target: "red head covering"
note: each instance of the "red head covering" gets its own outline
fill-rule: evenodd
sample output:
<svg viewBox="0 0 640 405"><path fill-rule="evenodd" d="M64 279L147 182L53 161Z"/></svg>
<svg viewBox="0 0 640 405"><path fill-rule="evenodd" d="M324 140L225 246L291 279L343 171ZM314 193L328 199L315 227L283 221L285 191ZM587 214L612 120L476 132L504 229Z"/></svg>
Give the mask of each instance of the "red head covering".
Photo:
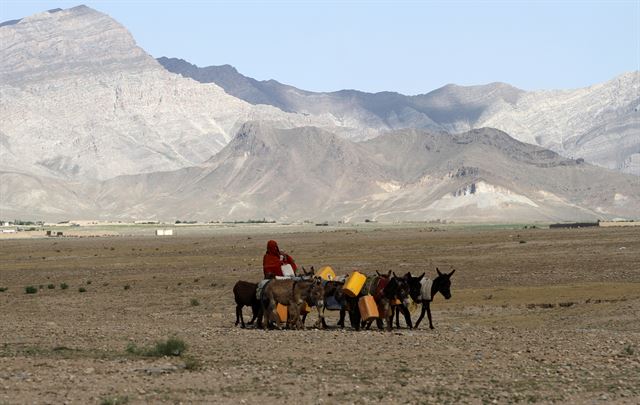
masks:
<svg viewBox="0 0 640 405"><path fill-rule="evenodd" d="M263 272L265 278L272 278L276 276L282 276L280 253L277 242L273 240L269 240L267 244L267 250L263 258Z"/></svg>
<svg viewBox="0 0 640 405"><path fill-rule="evenodd" d="M276 255L280 255L280 254L279 248L276 241L274 240L269 240L267 244L267 254Z"/></svg>

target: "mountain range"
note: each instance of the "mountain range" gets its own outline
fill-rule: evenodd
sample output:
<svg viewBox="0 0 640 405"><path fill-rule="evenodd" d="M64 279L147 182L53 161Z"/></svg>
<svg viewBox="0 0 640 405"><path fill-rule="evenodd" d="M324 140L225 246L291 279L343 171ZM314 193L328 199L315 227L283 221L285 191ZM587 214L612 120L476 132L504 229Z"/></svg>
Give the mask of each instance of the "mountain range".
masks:
<svg viewBox="0 0 640 405"><path fill-rule="evenodd" d="M0 217L59 220L72 218L238 220L264 218L291 221L304 219L354 221L367 219L389 221L444 219L477 222L587 220L637 216L640 211L640 177L620 172L638 173L638 73L625 74L604 84L574 91L526 92L502 83L467 87L450 85L424 95L406 96L396 93L371 94L349 90L332 93L312 93L271 81L262 82L243 76L230 66L199 68L179 60L163 58L156 60L139 47L127 29L106 15L83 5L65 10L55 9L0 25ZM596 167L591 162L619 170Z"/></svg>
<svg viewBox="0 0 640 405"><path fill-rule="evenodd" d="M317 93L301 90L274 80L260 81L245 76L229 65L200 68L181 59L162 57L157 60L168 70L204 83L216 83L228 93L256 105L272 105L285 111L316 115L329 114L344 125L361 128L354 139L364 139L377 136L381 131L410 128L463 132L475 128L492 127L505 131L518 140L551 149L564 156L582 158L591 163L619 171L640 175L640 71L632 72L621 75L605 83L582 89L528 92L503 83L494 83L478 86L459 86L451 84L426 94L408 96L392 92L368 93L352 90L324 93Z"/></svg>

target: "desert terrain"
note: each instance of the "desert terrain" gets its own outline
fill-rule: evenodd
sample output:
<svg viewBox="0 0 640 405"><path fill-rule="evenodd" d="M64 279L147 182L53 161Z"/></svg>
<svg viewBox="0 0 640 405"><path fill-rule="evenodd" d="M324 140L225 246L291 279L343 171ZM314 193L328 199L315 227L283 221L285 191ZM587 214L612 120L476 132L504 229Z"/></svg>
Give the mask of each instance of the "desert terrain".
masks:
<svg viewBox="0 0 640 405"><path fill-rule="evenodd" d="M180 232L174 237L156 237L139 230L98 237L0 239L0 404L249 403L471 403L639 403L640 394L640 228L526 229L522 227L374 226L359 228L253 226L223 231ZM435 330L429 330L426 318L417 330L360 331L344 328L268 331L236 327L232 287L237 280L257 281L262 277L261 262L267 240L273 238L304 267L331 265L337 273L389 271L435 276L435 267L447 272L454 268L451 301L438 295L432 305ZM181 356L148 357L130 347L145 348L170 338L181 339L188 347ZM328 324L335 325L338 313L328 313ZM25 288L32 286L38 292L27 294ZM245 308L245 321L250 318L249 308ZM316 321L312 313L306 325Z"/></svg>

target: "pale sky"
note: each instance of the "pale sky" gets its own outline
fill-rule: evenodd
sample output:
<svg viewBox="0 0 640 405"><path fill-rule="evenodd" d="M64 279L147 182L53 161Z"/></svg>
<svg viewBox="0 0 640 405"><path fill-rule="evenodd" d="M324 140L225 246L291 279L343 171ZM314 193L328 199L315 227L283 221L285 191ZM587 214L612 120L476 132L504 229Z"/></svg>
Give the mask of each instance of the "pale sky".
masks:
<svg viewBox="0 0 640 405"><path fill-rule="evenodd" d="M122 24L132 33L138 44L154 57L178 57L200 66L230 64L246 75L260 80L273 79L307 90L324 91L355 89L372 92L397 91L406 94L425 93L449 83L468 85L502 81L527 90L583 87L605 81L625 72L640 70L640 0L615 1L247 1L188 0L184 1L58 1L0 0L0 21L15 19L53 8L69 8L82 3L108 14Z"/></svg>

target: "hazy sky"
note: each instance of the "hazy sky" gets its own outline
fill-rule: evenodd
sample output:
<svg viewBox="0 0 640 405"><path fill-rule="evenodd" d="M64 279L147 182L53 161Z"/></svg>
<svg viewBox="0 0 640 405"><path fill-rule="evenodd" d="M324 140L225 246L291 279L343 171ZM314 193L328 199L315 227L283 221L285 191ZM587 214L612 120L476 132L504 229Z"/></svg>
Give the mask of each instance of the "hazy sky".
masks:
<svg viewBox="0 0 640 405"><path fill-rule="evenodd" d="M0 21L15 19L53 8L64 8L85 4L110 15L129 29L141 47L155 57L164 56L183 58L200 66L231 64L244 74L259 79L273 79L308 90L329 91L350 88L373 92L387 90L411 94L425 93L448 83L467 85L503 81L527 90L582 87L608 80L621 73L640 69L640 0L618 1L351 1L213 1L209 0L165 1L58 1L0 0Z"/></svg>

